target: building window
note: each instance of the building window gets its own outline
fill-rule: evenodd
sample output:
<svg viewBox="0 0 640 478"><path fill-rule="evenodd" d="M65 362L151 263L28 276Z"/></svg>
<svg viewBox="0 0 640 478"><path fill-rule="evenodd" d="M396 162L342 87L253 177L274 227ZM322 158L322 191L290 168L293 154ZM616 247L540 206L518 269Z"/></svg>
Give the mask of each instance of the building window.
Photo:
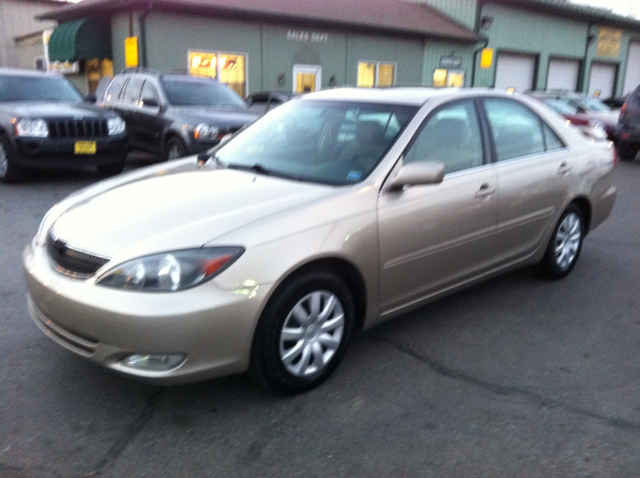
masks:
<svg viewBox="0 0 640 478"><path fill-rule="evenodd" d="M459 70L437 69L434 71L433 82L433 87L464 87L465 70Z"/></svg>
<svg viewBox="0 0 640 478"><path fill-rule="evenodd" d="M395 73L396 65L392 63L370 62L359 62L358 67L358 78L357 87L380 87L393 86L395 81Z"/></svg>
<svg viewBox="0 0 640 478"><path fill-rule="evenodd" d="M245 55L232 53L204 51L189 51L189 74L193 76L207 77L216 79L222 83L226 84L244 98L247 90L246 85L246 59Z"/></svg>

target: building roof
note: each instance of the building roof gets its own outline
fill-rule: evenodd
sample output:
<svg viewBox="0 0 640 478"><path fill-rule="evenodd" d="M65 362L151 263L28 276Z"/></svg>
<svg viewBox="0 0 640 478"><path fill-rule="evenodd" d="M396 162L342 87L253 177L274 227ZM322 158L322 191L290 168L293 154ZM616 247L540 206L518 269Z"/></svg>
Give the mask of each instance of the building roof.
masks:
<svg viewBox="0 0 640 478"><path fill-rule="evenodd" d="M632 17L624 16L613 13L611 9L603 7L596 7L564 0L477 0L483 4L496 3L515 7L519 7L553 14L575 20L597 23L640 31L640 20Z"/></svg>
<svg viewBox="0 0 640 478"><path fill-rule="evenodd" d="M440 38L468 42L478 41L482 38L471 30L435 9L423 4L399 0L217 0L85 0L37 16L38 19L49 19L61 22L79 19L88 16L110 15L117 12L148 9L186 13L264 22L286 22L294 27L303 26L346 28L374 33L384 32L393 34Z"/></svg>

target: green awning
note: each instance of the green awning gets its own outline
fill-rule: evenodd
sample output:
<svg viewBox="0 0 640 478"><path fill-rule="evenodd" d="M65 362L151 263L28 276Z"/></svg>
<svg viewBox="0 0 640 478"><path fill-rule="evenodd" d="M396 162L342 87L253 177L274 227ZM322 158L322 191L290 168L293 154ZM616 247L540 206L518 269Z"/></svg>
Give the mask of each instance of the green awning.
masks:
<svg viewBox="0 0 640 478"><path fill-rule="evenodd" d="M99 59L112 58L110 32L110 25L108 20L96 18L86 18L62 23L56 27L50 37L48 45L50 61L72 61L98 58Z"/></svg>

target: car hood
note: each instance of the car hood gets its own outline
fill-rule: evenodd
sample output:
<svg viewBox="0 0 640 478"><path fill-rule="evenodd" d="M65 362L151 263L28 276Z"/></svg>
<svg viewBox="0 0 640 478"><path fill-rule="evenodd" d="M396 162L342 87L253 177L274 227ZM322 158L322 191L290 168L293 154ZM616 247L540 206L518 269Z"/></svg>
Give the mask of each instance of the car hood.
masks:
<svg viewBox="0 0 640 478"><path fill-rule="evenodd" d="M174 115L193 123L207 123L225 127L239 127L251 122L260 115L245 108L224 107L190 106L175 106L170 108L170 112Z"/></svg>
<svg viewBox="0 0 640 478"><path fill-rule="evenodd" d="M127 258L157 252L202 246L222 236L267 218L335 194L340 188L286 180L234 170L192 166L166 172L155 168L147 175L110 187L101 186L103 190L93 194L90 188L79 196L80 201L61 215L53 226L53 235L85 251L114 258Z"/></svg>
<svg viewBox="0 0 640 478"><path fill-rule="evenodd" d="M37 101L39 102L12 102L0 103L0 108L6 112L18 117L43 118L57 118L70 116L83 118L90 117L113 117L117 114L88 103L71 103L51 101L47 102Z"/></svg>

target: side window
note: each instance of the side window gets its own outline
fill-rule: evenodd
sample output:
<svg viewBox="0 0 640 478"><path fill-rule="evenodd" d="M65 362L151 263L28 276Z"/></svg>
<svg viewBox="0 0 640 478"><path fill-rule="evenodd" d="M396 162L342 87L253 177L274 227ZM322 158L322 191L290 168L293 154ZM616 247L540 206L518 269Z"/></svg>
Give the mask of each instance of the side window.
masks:
<svg viewBox="0 0 640 478"><path fill-rule="evenodd" d="M157 89L155 85L149 81L145 81L141 92L140 97L143 102L144 107L144 102L150 99L156 101L158 104L160 101L160 97Z"/></svg>
<svg viewBox="0 0 640 478"><path fill-rule="evenodd" d="M126 78L122 76L116 76L111 83L105 93L104 97L106 101L113 101L118 99L120 94Z"/></svg>
<svg viewBox="0 0 640 478"><path fill-rule="evenodd" d="M124 92L122 96L123 101L127 102L134 103L138 100L144 81L143 79L134 77L130 79L125 88Z"/></svg>
<svg viewBox="0 0 640 478"><path fill-rule="evenodd" d="M445 174L482 165L483 161L483 149L480 129L475 107L473 101L464 101L449 105L440 109L426 120L404 157L404 163L432 160L444 162L445 167Z"/></svg>
<svg viewBox="0 0 640 478"><path fill-rule="evenodd" d="M496 148L497 160L501 161L533 154L545 152L545 139L543 135L543 122L537 115L523 105L509 99L492 98L484 100L484 103Z"/></svg>
<svg viewBox="0 0 640 478"><path fill-rule="evenodd" d="M564 148L565 146L558 136L553 132L549 126L542 122L545 142L545 146L547 151L559 149Z"/></svg>

